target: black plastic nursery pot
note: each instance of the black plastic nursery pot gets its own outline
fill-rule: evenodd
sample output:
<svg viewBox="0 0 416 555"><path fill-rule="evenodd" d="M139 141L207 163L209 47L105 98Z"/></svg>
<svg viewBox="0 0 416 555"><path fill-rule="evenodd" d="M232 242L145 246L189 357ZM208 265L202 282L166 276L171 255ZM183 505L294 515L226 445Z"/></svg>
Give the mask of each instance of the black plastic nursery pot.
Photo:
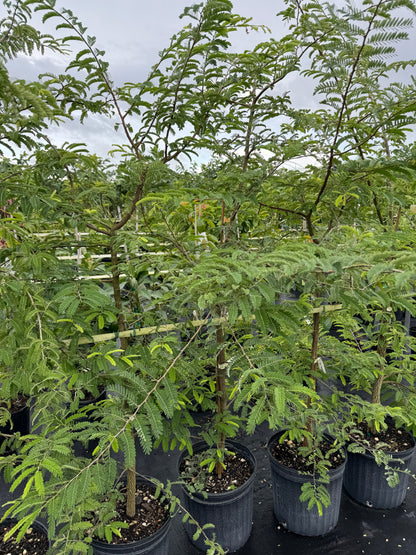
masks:
<svg viewBox="0 0 416 555"><path fill-rule="evenodd" d="M221 493L207 493L203 495L199 493L190 493L183 485L182 489L184 501L184 506L194 520L200 525L213 524L216 528L209 528L205 530L206 535L212 539L215 533L215 541L228 552L233 552L241 548L247 542L252 530L254 481L256 469L256 459L249 449L238 443L231 441L226 441L226 446L229 450L240 454L249 461L253 468L253 472L247 481L236 489ZM188 537L194 546L201 550L206 550L206 546L202 535L194 541L193 536L197 528L188 521L184 525ZM208 445L201 440L193 445L194 454L206 450ZM183 452L179 460L178 469L188 454Z"/></svg>
<svg viewBox="0 0 416 555"><path fill-rule="evenodd" d="M82 408L91 404L94 404L105 399L106 399L106 390L107 389L103 388L100 393L99 396L92 399L84 398L85 399L80 399L79 403L79 407Z"/></svg>
<svg viewBox="0 0 416 555"><path fill-rule="evenodd" d="M89 405L93 405L107 398L107 392L105 388L103 388L98 396L93 398L87 396L86 398L80 399L79 398L78 406L80 409L88 406ZM88 418L89 417L84 417L79 420L87 420ZM66 407L69 409L71 405L69 402Z"/></svg>
<svg viewBox="0 0 416 555"><path fill-rule="evenodd" d="M122 555L126 554L133 555L169 555L169 531L171 524L171 517L162 526L159 530L150 536L136 542L121 544L108 544L97 540L93 540L92 545L94 555L107 555L111 554L116 555Z"/></svg>
<svg viewBox="0 0 416 555"><path fill-rule="evenodd" d="M27 555L45 555L51 546L51 542L48 538L48 532L46 527L42 522L35 520L23 538L20 543L16 544L16 549L20 550L14 553L27 553ZM45 537L42 541L42 545L40 546L33 542L33 539L27 543L25 548L24 540L25 542L25 536L30 536L30 528L31 528ZM0 533L1 538L0 545L0 553L13 553L13 549L8 544L7 546L2 544L4 533ZM17 521L7 517L0 525L0 530L6 526L15 525ZM7 549L4 552L3 549Z"/></svg>
<svg viewBox="0 0 416 555"><path fill-rule="evenodd" d="M81 442L77 441L74 442L74 452L76 456L91 457L94 450L98 444L98 440L89 440L87 445L83 446ZM104 388L98 397L91 399L79 399L79 407L80 409L97 403L105 399L107 394L106 390ZM90 420L91 416L87 415L78 419L78 422ZM68 404L68 408L71 406Z"/></svg>
<svg viewBox="0 0 416 555"><path fill-rule="evenodd" d="M271 452L273 447L279 440L284 431L280 431L272 436L268 443L268 453L271 470L274 514L282 526L292 532L304 536L318 536L326 534L332 530L338 523L342 490L342 482L346 464L345 460L340 466L329 471L329 483L324 485L329 493L331 501L329 507L322 507L323 514L319 515L316 505L308 511L308 503L300 501L301 489L303 484L311 481L311 475L306 474L285 466L275 459Z"/></svg>
<svg viewBox="0 0 416 555"><path fill-rule="evenodd" d="M30 419L30 409L29 404L27 404L15 412L10 412L11 421L7 422L5 425L0 427L0 434L4 434L5 436L12 435L18 432L22 435L26 435L30 433L31 428ZM9 454L14 450L12 448L7 447L5 453ZM0 442L6 439L0 436Z"/></svg>
<svg viewBox="0 0 416 555"><path fill-rule="evenodd" d="M95 539L92 540L93 555L169 555L169 531L171 527L172 518L168 517L158 530L148 537L132 542L115 544L111 544ZM146 480L141 477L140 483L153 486L152 482Z"/></svg>
<svg viewBox="0 0 416 555"><path fill-rule="evenodd" d="M398 507L404 501L407 491L410 474L399 472L399 483L393 487L389 487L386 477L386 473L384 465L378 466L373 455L369 452L363 453L351 453L348 454L348 460L344 477L344 487L347 492L353 499L366 506L381 509L386 509ZM416 447L415 445L405 451L392 453L388 453L392 458L390 466L401 471L408 470Z"/></svg>
<svg viewBox="0 0 416 555"><path fill-rule="evenodd" d="M28 404L27 404L16 412L11 412L11 421L0 427L0 432L4 434L12 434L18 432L22 435L26 435L30 433L30 409Z"/></svg>

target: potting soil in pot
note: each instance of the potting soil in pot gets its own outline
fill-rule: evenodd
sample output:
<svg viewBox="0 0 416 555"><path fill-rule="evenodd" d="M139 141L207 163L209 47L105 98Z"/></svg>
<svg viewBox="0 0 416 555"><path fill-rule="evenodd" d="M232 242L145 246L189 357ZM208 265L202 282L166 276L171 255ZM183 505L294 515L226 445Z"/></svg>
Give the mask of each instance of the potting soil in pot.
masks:
<svg viewBox="0 0 416 555"><path fill-rule="evenodd" d="M49 548L49 542L46 534L36 527L36 525L29 528L18 544L13 537L5 541L4 537L13 527L16 523L12 523L1 523L0 526L1 539L0 544L0 553L10 555L45 555Z"/></svg>
<svg viewBox="0 0 416 555"><path fill-rule="evenodd" d="M126 506L125 502L118 504L117 509L119 520L129 523L129 527L120 529L121 537L114 535L112 541L113 544L131 543L148 537L155 533L170 517L169 509L164 506L154 497L155 487L138 483L136 491L136 516L132 518L127 516L125 510ZM125 494L126 488L120 490Z"/></svg>
<svg viewBox="0 0 416 555"><path fill-rule="evenodd" d="M270 451L273 457L279 462L288 468L292 468L300 472L311 473L311 464L310 460L299 453L299 444L296 442L291 440L287 437L282 443L276 442L272 445ZM335 451L329 455L328 459L330 464L330 469L335 469L343 463L345 458L342 451ZM324 456L333 448L332 442L325 440L319 446Z"/></svg>
<svg viewBox="0 0 416 555"><path fill-rule="evenodd" d="M194 485L198 484L201 489L207 493L222 493L237 488L246 482L253 472L253 468L249 461L237 453L227 454L224 459L225 469L223 469L222 475L218 476L215 472L208 473L205 467L200 467L199 463L201 459L200 453L183 461L180 467L181 478L186 482Z"/></svg>
<svg viewBox="0 0 416 555"><path fill-rule="evenodd" d="M108 543L104 540L93 539L92 545L94 555L112 555L116 554L123 555L127 554L134 555L169 555L169 531L171 523L169 508L155 498L155 486L148 481L141 481L136 484L136 517L128 517L125 511L126 507L125 499L116 505L118 513L117 520L126 522L129 527L120 529L121 537L113 536L112 543ZM120 491L126 495L126 487Z"/></svg>
<svg viewBox="0 0 416 555"><path fill-rule="evenodd" d="M251 533L253 514L253 502L254 480L256 465L256 459L246 447L235 442L227 441L226 446L229 452L225 454L224 459L225 468L219 477L216 472L208 472L206 467L199 464L210 456L205 442L197 442L194 446L194 456L181 455L178 468L182 479L197 490L191 493L187 487L183 486L184 506L191 517L184 525L189 539L199 550L206 550L204 534L211 539L215 536L215 541L223 547L228 552L233 552L241 548L247 541ZM192 521L193 518L201 527L208 523L214 525L214 528L207 529L198 537L193 537L196 529Z"/></svg>
<svg viewBox="0 0 416 555"><path fill-rule="evenodd" d="M28 402L28 398L20 394L17 398L12 400L10 404L3 401L0 404L3 407L9 410L11 416L12 426L10 422L8 422L3 426L0 427L1 433L10 434L15 432L19 432L22 434L30 434L30 423Z"/></svg>
<svg viewBox="0 0 416 555"><path fill-rule="evenodd" d="M10 454L16 451L16 447L13 436L17 431L21 435L25 435L30 433L30 410L28 404L28 397L20 395L15 399L10 402L12 403L5 403L3 400L0 404L10 412L11 422L7 421L3 426L0 426L0 442L4 454Z"/></svg>
<svg viewBox="0 0 416 555"><path fill-rule="evenodd" d="M352 439L360 443L363 439L368 443L369 447L374 449L382 445L380 448L384 451L390 453L404 452L413 447L415 443L411 435L402 428L396 428L393 424L389 423L386 430L381 430L373 433L365 422L360 422L356 427L360 433L352 434Z"/></svg>

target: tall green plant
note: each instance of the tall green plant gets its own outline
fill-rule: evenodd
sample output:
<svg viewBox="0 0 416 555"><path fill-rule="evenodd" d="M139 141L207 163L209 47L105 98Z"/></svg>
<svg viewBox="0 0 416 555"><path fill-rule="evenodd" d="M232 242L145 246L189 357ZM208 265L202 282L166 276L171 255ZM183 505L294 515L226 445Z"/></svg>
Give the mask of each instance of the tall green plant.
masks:
<svg viewBox="0 0 416 555"><path fill-rule="evenodd" d="M414 83L411 78L407 84L397 80L397 75L402 76L401 72L414 66L414 60L398 58L396 45L407 39L414 23L414 5L408 2L381 2L365 1L358 5L347 2L340 7L327 3L310 3L288 2L285 13L295 38L303 45L307 45L310 58L309 64L300 68L306 84L314 89L313 102L317 108L300 110L295 128L302 132L307 153L315 159L315 163L304 171L284 171L273 180L274 187L269 187L263 202L295 223L298 230L304 225L307 232L317 242L340 225L372 221L373 225L392 228L400 223L400 213L408 201L402 179L406 177L409 167L408 130L414 123Z"/></svg>
<svg viewBox="0 0 416 555"><path fill-rule="evenodd" d="M59 281L43 287L47 301L53 309L38 315L40 340L43 346L46 330L52 334L56 369L62 367L61 344L69 345L69 353L75 348L80 335L92 332L94 324L100 327L115 314L121 341L121 357L115 381L123 403L120 414L110 423L119 425L119 432L95 431L97 439L104 438L102 450L93 463L83 467L69 464L71 433L75 428L82 439L82 426L73 428L76 415L60 422L64 427L59 431L57 418L50 422L40 439L28 438L27 456L21 456L15 474L14 488L23 480L27 480L24 494L12 512L19 517L20 536L40 511L48 507L52 523L66 515L72 522L80 485L92 494L75 511L77 515L85 515L114 478L115 467L108 454L112 446L116 451L117 439L121 434L127 465L127 513L134 515L135 468L134 445L129 432L135 430L148 449L150 437L159 437L163 430L158 423L163 415L172 419L177 402L175 390L169 387L168 368L150 389L143 386L139 370L131 363L126 333L129 318L122 296L121 274L127 267L134 280L143 265L134 263L129 253L123 261L120 250L126 245L131 249L140 249L143 243L136 237L136 218L144 226L146 214L139 214L136 209L144 194L170 185L175 174L166 167L169 163L194 154L204 143L200 137L205 133L212 133L210 114L228 99L222 92L225 70L221 54L229 45L228 35L237 28L250 26L249 20L233 15L230 2L212 1L184 10L193 22L174 36L145 82L116 87L110 79L104 53L95 47L95 40L86 34L86 30L69 10L58 11L53 0L27 3L42 13L44 21L57 18L59 28L69 31L62 42L75 48L65 74L60 76L47 75L44 80L48 92L63 112L82 119L97 111L116 118L115 127L122 129L128 147L119 147L125 156L116 175L121 195L117 197L111 173L79 145L66 145L62 149L51 144L36 153L32 167L28 163L27 174L40 201L40 212L32 198L18 197L15 191L21 180L9 180L7 198L16 198L11 217L18 249L41 249L40 257L31 257L26 272L30 289L33 279L46 284L53 268L46 267L49 258L59 270ZM76 282L79 273L57 261L64 247L73 250L100 244L109 251L114 309L106 309L103 295L96 286ZM48 230L47 239L32 236L23 248L19 239L30 222L30 232ZM74 242L65 234L70 228L76 236L88 230L91 235L83 242ZM142 401L133 409L130 387L137 388L143 396ZM10 242L6 252L12 256L14 270L18 270L16 246ZM140 410L142 406L154 428L146 432ZM45 456L53 437L58 441L52 458ZM81 549L80 544L71 545L69 525L65 549ZM106 467L108 471L103 487L94 488ZM111 365L116 364L111 351L104 351L103 356ZM45 472L52 472L52 479L46 487L42 477ZM73 532L80 535L86 523L79 521ZM162 395L161 378L171 394ZM22 350L31 341L21 334ZM143 358L150 350L145 346L141 352ZM87 77L83 80L75 76L79 72ZM78 264L83 271L89 265L84 263ZM25 215L22 219L17 217L19 209ZM114 400L115 412L121 409ZM45 253L52 246L54 254ZM157 402L149 398L154 392ZM52 494L53 484L58 489Z"/></svg>
<svg viewBox="0 0 416 555"><path fill-rule="evenodd" d="M40 437L31 437L16 461L14 488L25 481L24 493L11 510L18 518L21 534L41 511L48 510L52 534L58 521L66 526L57 541L64 552L88 551L81 536L92 527L88 518L116 477L116 465L110 454L122 447L128 469L130 513L136 461L132 432L137 434L145 451L156 439L187 446L192 417L183 409L201 401L211 408L217 402L216 439L221 447L239 424L230 404L246 418L248 432L267 417L273 427L291 421L295 435L303 437L330 424L339 411L338 393L324 398L315 390L316 380L328 378L316 359L333 355L323 332L330 318L323 313L326 301L341 301L348 311L365 301L369 282L376 303L378 262L382 261L386 287L412 287L413 274L385 257L364 262L354 240L369 227L406 228L402 212L410 201L408 186L414 152L406 146L406 126L413 123L414 85L384 84L380 78L413 63L389 62L393 41L405 39L411 21L393 16L397 7L414 8L408 2L365 2L359 11L349 4L340 10L328 4L289 2L281 15L291 23L290 33L281 39L264 40L251 51L236 53L230 50L231 32L251 25L250 20L233 15L230 1L211 0L184 10L191 23L173 37L144 82L115 85L103 53L70 10L57 10L54 0L36 0L16 5L18 19L5 19L4 57L35 43L24 25L13 34L14 22L29 16L29 5L64 30L63 44L72 49L64 75L44 75L42 82L27 86L31 94L44 90L45 105L38 106L24 123L29 139L15 139L26 100L5 74L6 89L16 95L3 99L8 141L16 146L33 146L33 136L43 144L31 157L1 163L2 195L9 215L0 221L6 248L1 250L1 285L6 303L1 323L2 375L11 391L16 385L10 378L18 365L24 363L19 388L29 376L31 392L42 389L45 409L51 411L57 396L68 396L65 380L76 381L77 373L68 360L80 344L116 320L121 349L108 345L93 350L89 359L117 393L96 409L105 420L86 425L58 410L52 419L38 417L48 426ZM56 146L49 140L45 122L64 114L84 120L94 113L106 115L123 136L118 150L124 158L116 167L89 154L83 145ZM151 337L146 344L125 338L137 332L137 323L157 326L168 317L188 319L193 310L208 314L206 324L216 342L210 362L216 362L216 387L204 359L195 369L171 337ZM293 108L290 95L281 88L301 71L316 84L315 94L324 109ZM106 291L78 279L109 267L84 254L104 252L110 257L110 285ZM71 441L92 437L99 440L99 449L91 462L72 460ZM197 159L204 148L214 159L198 171L173 170L172 164ZM115 534L119 523L111 521L114 505L106 504L100 513L100 532ZM307 294L294 304L277 304L279 295L296 287ZM296 170L285 170L285 162L302 160L303 155L313 155L317 164ZM156 269L153 282L147 274L155 250L167 276ZM384 338L378 352L380 375L388 382L382 361ZM67 252L77 255L77 264L59 259ZM82 503L77 503L81 492L87 492ZM322 350L317 349L320 326Z"/></svg>
<svg viewBox="0 0 416 555"><path fill-rule="evenodd" d="M356 390L367 393L365 397L351 397L350 402L353 406L352 412L357 415L358 421L365 421L373 433L387 426L386 418L389 414L399 426L403 425L409 429L414 431L414 339L404 325L404 315L407 310L411 316L415 314L413 254L409 251L409 242L414 240L413 233L408 232L404 243L395 233L376 236L361 237L356 246L365 254L361 261L347 271L354 284L354 289L347 291L343 302L346 310L335 319L343 336L347 349L337 361L339 375L347 380L352 394Z"/></svg>

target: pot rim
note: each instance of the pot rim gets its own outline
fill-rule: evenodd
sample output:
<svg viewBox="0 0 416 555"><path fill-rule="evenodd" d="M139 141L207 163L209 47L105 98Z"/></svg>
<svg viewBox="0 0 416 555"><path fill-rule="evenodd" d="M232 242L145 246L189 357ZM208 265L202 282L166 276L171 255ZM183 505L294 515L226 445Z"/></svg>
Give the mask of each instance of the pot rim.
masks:
<svg viewBox="0 0 416 555"><path fill-rule="evenodd" d="M154 533L144 538L130 542L116 543L118 544L109 543L93 537L91 545L95 545L101 547L111 547L116 550L119 550L121 554L124 549L131 547L145 547L149 544L153 543L155 539L164 537L167 533L172 523L172 514L169 514L168 518L164 522ZM136 482L152 486L156 488L156 485L151 481L150 477L139 475Z"/></svg>
<svg viewBox="0 0 416 555"><path fill-rule="evenodd" d="M51 546L51 540L49 539L47 526L41 521L37 519L35 519L31 525L30 527L43 534L44 534L48 541L48 545L50 549ZM11 517L6 518L0 522L0 525L8 526L8 525L17 523L19 519Z"/></svg>
<svg viewBox="0 0 416 555"><path fill-rule="evenodd" d="M256 458L249 448L237 442L227 438L225 445L241 452L253 466L253 470L249 478L242 484L233 490L217 493L210 493L190 492L187 488L185 483L181 485L182 490L189 496L196 501L215 503L216 501L222 503L229 497L234 500L245 492L253 484L257 469L257 462ZM204 450L204 448L209 448L208 444L202 440L200 440L193 443L193 450L198 452ZM184 450L180 455L177 465L178 471L181 463L187 457L188 453Z"/></svg>
<svg viewBox="0 0 416 555"><path fill-rule="evenodd" d="M406 458L412 454L416 448L416 439L411 433L406 430L401 426L398 427L394 425L393 419L391 419L391 423L393 424L396 429L403 429L413 441L413 444L414 445L403 451L383 451L386 455L390 456L395 459ZM364 447L365 451L364 453L360 452L353 453L352 451L349 453L362 455L368 458L374 459L374 455L371 453L377 449L368 449ZM355 443L352 441L347 443L347 448L350 443Z"/></svg>
<svg viewBox="0 0 416 555"><path fill-rule="evenodd" d="M411 457L416 448L416 442L413 446L403 451L385 451L379 448L378 450L381 451L391 458L400 460L401 459L407 459ZM372 452L376 450L370 450L366 448L364 452L358 452L350 451L349 453L352 455L360 455L369 459L376 459Z"/></svg>
<svg viewBox="0 0 416 555"><path fill-rule="evenodd" d="M312 478L313 474L297 470L297 469L289 467L280 462L272 455L271 450L272 446L276 443L276 441L283 433L287 431L286 429L278 431L269 438L267 445L267 449L269 460L279 468L283 470L288 476L294 477L298 477L300 481L307 481ZM344 459L342 463L335 468L328 469L328 476L332 479L336 478L344 472L347 462L348 456L346 448L344 446L340 446L339 451L342 451L344 455ZM329 439L334 439L328 434L322 434ZM321 481L318 477L319 482Z"/></svg>
<svg viewBox="0 0 416 555"><path fill-rule="evenodd" d="M152 544L155 540L155 539L164 537L171 525L172 521L172 517L170 515L167 520L161 525L159 529L149 536L141 539L130 542L118 543L119 544L109 543L96 538L92 539L91 545L96 545L96 546L111 548L116 550L120 550L120 553L127 548L140 546L144 548L148 544Z"/></svg>

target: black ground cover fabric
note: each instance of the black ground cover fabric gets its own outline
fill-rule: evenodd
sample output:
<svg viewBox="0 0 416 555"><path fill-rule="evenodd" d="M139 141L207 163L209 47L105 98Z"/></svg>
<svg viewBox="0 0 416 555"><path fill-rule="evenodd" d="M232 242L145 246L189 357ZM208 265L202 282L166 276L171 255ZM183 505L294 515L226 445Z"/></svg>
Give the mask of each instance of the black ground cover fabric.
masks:
<svg viewBox="0 0 416 555"><path fill-rule="evenodd" d="M412 478L409 482L409 490L405 501L399 508L387 510L376 510L362 506L351 499L343 492L338 526L326 536L311 538L298 536L283 529L273 516L273 504L269 464L266 447L268 439L274 433L262 424L252 436L239 435L238 441L246 445L256 457L258 467L255 482L253 527L251 536L245 546L236 552L240 555L272 555L276 554L291 555L320 555L324 554L349 555L416 555L416 483ZM159 449L148 455L139 455L137 459L137 469L140 473L154 476L162 481L176 479L179 454L177 451L166 453ZM200 552L189 543L181 521L180 515L176 515L170 533L170 555L196 555ZM0 495L1 505L11 499L7 484L0 480ZM416 473L416 455L412 463L412 472ZM175 492L179 494L179 487Z"/></svg>

